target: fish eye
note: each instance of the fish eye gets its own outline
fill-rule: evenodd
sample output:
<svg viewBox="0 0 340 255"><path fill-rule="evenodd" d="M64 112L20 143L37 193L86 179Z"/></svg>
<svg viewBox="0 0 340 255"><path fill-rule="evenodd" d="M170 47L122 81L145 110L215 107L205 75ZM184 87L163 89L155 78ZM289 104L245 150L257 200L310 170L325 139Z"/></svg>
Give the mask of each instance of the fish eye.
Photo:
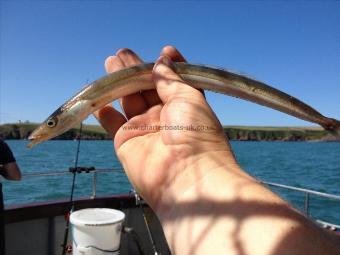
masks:
<svg viewBox="0 0 340 255"><path fill-rule="evenodd" d="M53 118L49 119L47 122L47 126L51 128L55 127L57 123L57 120Z"/></svg>

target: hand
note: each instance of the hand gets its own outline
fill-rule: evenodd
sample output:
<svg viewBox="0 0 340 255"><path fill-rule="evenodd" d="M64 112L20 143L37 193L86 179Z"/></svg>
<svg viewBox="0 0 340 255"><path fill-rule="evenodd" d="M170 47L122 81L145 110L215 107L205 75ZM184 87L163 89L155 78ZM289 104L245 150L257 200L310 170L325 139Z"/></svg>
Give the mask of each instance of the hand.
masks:
<svg viewBox="0 0 340 255"><path fill-rule="evenodd" d="M115 145L116 152L131 182L144 199L157 211L158 206L165 198L169 201L171 196L175 197L189 188L203 176L210 171L223 165L237 165L224 134L223 129L201 92L188 85L171 69L172 61L185 61L182 55L173 47L167 45L162 51L153 71L153 79L156 85L156 90L144 91L122 98L120 103L126 117L109 105L96 112L95 115L105 129L112 135ZM113 72L125 67L142 63L141 59L131 50L124 49L118 51L115 56L108 57L105 62L105 68L108 73ZM204 169L197 168L198 164L204 164Z"/></svg>
<svg viewBox="0 0 340 255"><path fill-rule="evenodd" d="M171 69L172 61L184 61L183 57L175 48L168 46L163 49L153 71L153 78L157 90L145 91L124 97L120 101L125 116L109 105L94 113L102 125L113 137L117 154L132 184L159 216L168 243L173 254L298 254L339 254L340 248L334 237L320 229L294 210L284 201L258 183L238 166L219 122L200 91L189 86ZM108 57L105 64L107 72L114 72L124 67L142 63L141 59L132 51L125 49L117 52L115 56ZM203 130L185 130L188 126L192 128L203 128ZM316 240L311 244L310 239Z"/></svg>

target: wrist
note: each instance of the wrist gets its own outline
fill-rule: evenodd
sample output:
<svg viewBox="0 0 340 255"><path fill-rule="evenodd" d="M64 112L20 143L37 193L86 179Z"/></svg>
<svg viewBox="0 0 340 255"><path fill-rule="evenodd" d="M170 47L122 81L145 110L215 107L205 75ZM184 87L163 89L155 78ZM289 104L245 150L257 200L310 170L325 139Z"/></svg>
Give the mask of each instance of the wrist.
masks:
<svg viewBox="0 0 340 255"><path fill-rule="evenodd" d="M230 150L210 151L189 157L176 163L174 169L168 170L173 173L172 177L167 186L163 188L162 193L154 207L155 210L161 220L169 217L172 213L180 208L183 201L194 200L199 201L202 197L198 196L211 196L211 198L217 198L215 191L217 182L226 182L231 175L243 178L250 178L239 166Z"/></svg>

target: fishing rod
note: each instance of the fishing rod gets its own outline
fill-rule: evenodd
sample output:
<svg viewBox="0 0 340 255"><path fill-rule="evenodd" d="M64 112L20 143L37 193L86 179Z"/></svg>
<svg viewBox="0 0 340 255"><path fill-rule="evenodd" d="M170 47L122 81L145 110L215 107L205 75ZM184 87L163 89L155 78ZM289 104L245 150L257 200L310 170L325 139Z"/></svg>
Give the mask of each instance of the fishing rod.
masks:
<svg viewBox="0 0 340 255"><path fill-rule="evenodd" d="M70 170L73 174L71 190L70 196L70 200L69 201L71 205L69 212L66 218L66 223L65 227L64 238L62 246L62 255L65 255L67 250L67 243L69 230L70 220L70 216L74 209L74 200L73 200L75 185L77 171L76 171L78 168L78 164L80 148L80 144L82 132L83 123L81 121L80 126L76 154L74 167L74 171L73 172L71 167Z"/></svg>

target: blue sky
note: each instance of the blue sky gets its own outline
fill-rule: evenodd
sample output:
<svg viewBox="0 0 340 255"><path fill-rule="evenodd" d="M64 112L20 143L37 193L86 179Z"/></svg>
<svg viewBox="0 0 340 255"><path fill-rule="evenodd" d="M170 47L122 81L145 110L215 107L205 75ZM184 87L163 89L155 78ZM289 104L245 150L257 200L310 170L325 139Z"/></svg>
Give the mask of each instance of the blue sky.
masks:
<svg viewBox="0 0 340 255"><path fill-rule="evenodd" d="M1 64L0 91L0 123L23 121L41 122L62 103L80 89L86 82L94 80L105 74L103 64L105 58L120 48L128 47L136 51L147 61L155 61L162 46L172 44L179 48L190 62L199 63L228 68L245 73L297 97L308 103L327 116L340 118L340 1L292 1L286 2L244 1L240 2L216 1L92 1L1 1L0 46ZM228 125L262 125L293 126L310 124L284 114L247 102L216 94L208 93L207 98L222 123ZM86 123L97 123L92 116Z"/></svg>

